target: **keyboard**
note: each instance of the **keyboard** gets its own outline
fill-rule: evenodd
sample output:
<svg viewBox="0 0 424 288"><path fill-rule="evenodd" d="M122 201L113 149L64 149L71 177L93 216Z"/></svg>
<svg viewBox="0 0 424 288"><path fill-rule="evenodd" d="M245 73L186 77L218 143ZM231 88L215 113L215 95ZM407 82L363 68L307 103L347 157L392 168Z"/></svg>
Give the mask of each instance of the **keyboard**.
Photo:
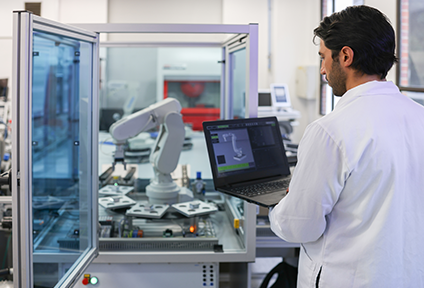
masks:
<svg viewBox="0 0 424 288"><path fill-rule="evenodd" d="M270 182L254 184L245 186L237 187L233 187L229 189L231 192L242 195L251 197L252 196L262 195L277 191L282 191L280 190L285 189L289 186L290 180L291 179L288 179L284 180Z"/></svg>

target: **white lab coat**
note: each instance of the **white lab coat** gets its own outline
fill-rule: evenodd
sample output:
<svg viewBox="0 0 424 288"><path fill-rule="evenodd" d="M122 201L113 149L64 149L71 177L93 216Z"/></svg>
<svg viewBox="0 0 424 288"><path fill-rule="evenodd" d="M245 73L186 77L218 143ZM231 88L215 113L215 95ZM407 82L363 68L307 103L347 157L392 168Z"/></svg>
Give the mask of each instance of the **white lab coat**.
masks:
<svg viewBox="0 0 424 288"><path fill-rule="evenodd" d="M298 154L298 163L293 174L289 193L270 213L271 229L280 237L289 242L302 243L299 264L298 287L315 287L316 278L321 268L319 287L340 288L354 287L389 288L411 288L424 287L424 108L399 92L398 88L391 82L372 81L356 87L346 92L331 113L309 125L299 145Z"/></svg>

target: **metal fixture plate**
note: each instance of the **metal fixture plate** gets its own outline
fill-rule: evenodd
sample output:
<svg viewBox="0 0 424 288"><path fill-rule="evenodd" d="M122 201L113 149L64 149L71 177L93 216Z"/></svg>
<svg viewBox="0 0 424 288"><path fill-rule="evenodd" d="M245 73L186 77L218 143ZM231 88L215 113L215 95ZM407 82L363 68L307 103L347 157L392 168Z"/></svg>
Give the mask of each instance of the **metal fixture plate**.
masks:
<svg viewBox="0 0 424 288"><path fill-rule="evenodd" d="M129 193L134 190L134 187L132 186L124 186L120 185L118 186L110 185L106 185L99 190L99 196L106 196L121 195L125 195Z"/></svg>
<svg viewBox="0 0 424 288"><path fill-rule="evenodd" d="M148 218L161 218L165 213L169 207L169 205L155 204L150 204L147 202L142 201L144 202L139 202L126 212L126 216L130 216Z"/></svg>
<svg viewBox="0 0 424 288"><path fill-rule="evenodd" d="M115 209L129 207L136 204L136 201L126 196L120 195L118 196L111 196L107 197L99 198L99 203L102 207L110 209Z"/></svg>
<svg viewBox="0 0 424 288"><path fill-rule="evenodd" d="M196 200L187 202L173 204L172 207L182 214L188 217L194 216L203 215L218 211L218 209L214 204L208 203L199 200Z"/></svg>

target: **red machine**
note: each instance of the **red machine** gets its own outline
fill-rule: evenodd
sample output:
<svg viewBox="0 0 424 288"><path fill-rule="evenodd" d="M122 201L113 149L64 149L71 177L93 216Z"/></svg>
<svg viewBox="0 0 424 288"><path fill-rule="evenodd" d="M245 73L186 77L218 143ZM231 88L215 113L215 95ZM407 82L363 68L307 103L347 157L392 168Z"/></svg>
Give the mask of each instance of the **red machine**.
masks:
<svg viewBox="0 0 424 288"><path fill-rule="evenodd" d="M175 98L180 101L183 107L181 113L183 116L183 122L192 124L192 129L195 131L202 131L202 121L208 121L220 119L220 110L219 105L209 103L209 101L202 100L202 93L204 93L206 87L213 87L210 85L220 85L219 81L210 81L212 80L204 81L190 81L164 80L164 98L171 97ZM219 94L212 96L218 98L214 102L220 101L219 99L220 95ZM168 95L172 91L172 96Z"/></svg>

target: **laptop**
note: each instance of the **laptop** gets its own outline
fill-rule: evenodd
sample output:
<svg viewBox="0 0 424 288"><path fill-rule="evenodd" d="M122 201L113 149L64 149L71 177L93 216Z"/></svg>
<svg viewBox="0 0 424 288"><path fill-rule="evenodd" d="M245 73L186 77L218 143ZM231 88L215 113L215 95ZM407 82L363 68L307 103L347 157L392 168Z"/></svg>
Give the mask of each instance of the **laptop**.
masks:
<svg viewBox="0 0 424 288"><path fill-rule="evenodd" d="M212 172L214 185L216 190L264 207L270 207L276 205L285 196L291 178L289 165L280 131L278 122L276 117L255 118L223 120L203 122L203 128Z"/></svg>

